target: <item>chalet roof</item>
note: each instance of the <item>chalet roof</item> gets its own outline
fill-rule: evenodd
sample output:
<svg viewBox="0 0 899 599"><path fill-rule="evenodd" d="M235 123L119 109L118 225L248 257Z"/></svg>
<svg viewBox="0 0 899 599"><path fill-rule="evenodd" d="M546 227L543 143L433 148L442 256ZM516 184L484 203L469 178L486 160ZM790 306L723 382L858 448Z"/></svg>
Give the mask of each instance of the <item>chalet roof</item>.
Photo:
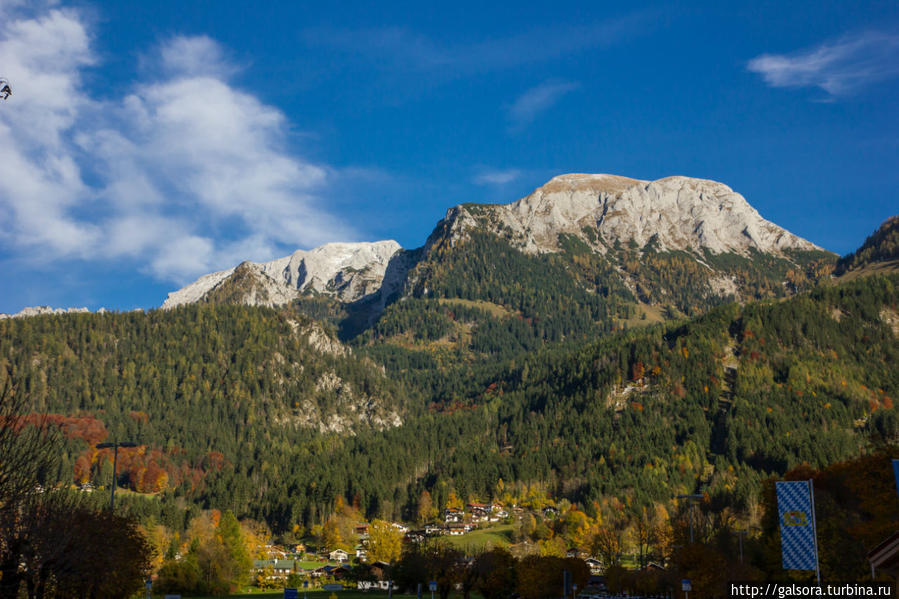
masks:
<svg viewBox="0 0 899 599"><path fill-rule="evenodd" d="M320 569L326 573L331 574L338 572L347 572L349 571L346 567L342 566L326 565Z"/></svg>

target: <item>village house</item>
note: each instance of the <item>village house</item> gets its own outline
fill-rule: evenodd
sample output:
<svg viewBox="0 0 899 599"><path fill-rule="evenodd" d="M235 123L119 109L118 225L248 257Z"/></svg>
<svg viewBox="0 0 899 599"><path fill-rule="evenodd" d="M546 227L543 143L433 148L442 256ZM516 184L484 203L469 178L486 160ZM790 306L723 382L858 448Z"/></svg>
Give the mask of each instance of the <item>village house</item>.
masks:
<svg viewBox="0 0 899 599"><path fill-rule="evenodd" d="M289 574L296 572L296 562L293 560L270 560L254 560L253 565L255 571L257 575L263 575L268 580L286 579Z"/></svg>
<svg viewBox="0 0 899 599"><path fill-rule="evenodd" d="M472 529L472 525L468 523L448 523L445 528L446 534L454 536L462 535L468 532Z"/></svg>
<svg viewBox="0 0 899 599"><path fill-rule="evenodd" d="M418 530L414 531L410 531L405 534L404 538L407 542L416 543L420 543L424 541L426 536L423 530Z"/></svg>
<svg viewBox="0 0 899 599"><path fill-rule="evenodd" d="M343 566L326 565L320 568L323 576L333 578L336 580L341 580L345 578L349 573L349 569Z"/></svg>
<svg viewBox="0 0 899 599"><path fill-rule="evenodd" d="M464 517L464 512L457 508L446 508L444 511L444 519L445 523L458 523L463 521Z"/></svg>
<svg viewBox="0 0 899 599"><path fill-rule="evenodd" d="M585 561L590 570L590 573L594 575L600 575L603 571L602 562L599 560L591 557L585 560Z"/></svg>
<svg viewBox="0 0 899 599"><path fill-rule="evenodd" d="M341 549L337 549L331 552L327 555L331 561L343 562L347 561L349 556L347 552Z"/></svg>
<svg viewBox="0 0 899 599"><path fill-rule="evenodd" d="M282 547L272 545L268 544L270 545L265 545L264 550L269 559L287 559L287 554Z"/></svg>
<svg viewBox="0 0 899 599"><path fill-rule="evenodd" d="M491 509L490 505L473 503L468 505L467 508L473 521L488 521L491 513Z"/></svg>

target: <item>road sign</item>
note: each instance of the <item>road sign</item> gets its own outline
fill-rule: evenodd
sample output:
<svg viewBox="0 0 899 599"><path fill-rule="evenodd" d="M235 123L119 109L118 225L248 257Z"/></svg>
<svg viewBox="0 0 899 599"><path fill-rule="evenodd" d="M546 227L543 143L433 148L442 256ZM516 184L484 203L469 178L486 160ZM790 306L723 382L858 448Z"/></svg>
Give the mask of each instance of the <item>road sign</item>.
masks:
<svg viewBox="0 0 899 599"><path fill-rule="evenodd" d="M688 592L692 590L691 585L691 580L689 579L682 579L681 583L682 585L682 591L687 592Z"/></svg>
<svg viewBox="0 0 899 599"><path fill-rule="evenodd" d="M435 581L430 581L429 584L429 588L430 592L436 592L437 590L437 582Z"/></svg>

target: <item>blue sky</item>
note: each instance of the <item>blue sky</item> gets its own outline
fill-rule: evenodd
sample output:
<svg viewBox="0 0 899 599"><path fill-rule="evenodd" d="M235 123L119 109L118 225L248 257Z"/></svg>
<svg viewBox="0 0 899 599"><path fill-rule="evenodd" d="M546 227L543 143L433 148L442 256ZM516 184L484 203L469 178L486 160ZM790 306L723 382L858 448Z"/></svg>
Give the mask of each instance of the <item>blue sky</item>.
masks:
<svg viewBox="0 0 899 599"><path fill-rule="evenodd" d="M0 0L0 74L11 81L14 95L0 105L0 281L0 313L34 305L130 308L158 306L169 292L205 273L247 260L267 260L330 241L395 239L406 248L419 247L449 206L462 202L511 202L555 175L568 172L605 172L649 180L676 174L721 180L743 195L766 218L841 255L854 249L886 218L899 212L899 6L894 2L619 3L409 3L189 2L31 2Z"/></svg>

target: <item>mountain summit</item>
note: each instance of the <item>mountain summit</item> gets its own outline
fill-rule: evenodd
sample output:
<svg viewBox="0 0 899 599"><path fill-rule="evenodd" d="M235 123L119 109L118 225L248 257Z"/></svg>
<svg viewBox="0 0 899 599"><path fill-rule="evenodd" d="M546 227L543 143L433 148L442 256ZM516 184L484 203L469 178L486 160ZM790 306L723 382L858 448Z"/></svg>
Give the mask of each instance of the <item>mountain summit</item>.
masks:
<svg viewBox="0 0 899 599"><path fill-rule="evenodd" d="M581 238L599 252L604 253L616 243L636 243L640 248L652 242L659 251L700 251L706 249L716 254L731 253L747 256L751 249L759 252L779 254L788 249L816 251L821 248L764 219L741 195L720 182L679 176L673 176L650 182L606 174L567 174L555 177L528 196L508 205L490 206L495 232L511 234L510 239L525 252L558 251L559 234L570 234ZM484 207L474 205L476 212L483 213ZM452 209L447 218L454 218Z"/></svg>
<svg viewBox="0 0 899 599"><path fill-rule="evenodd" d="M522 275L535 282L522 294L543 293L537 288L571 278L578 288L593 294L615 294L621 301L647 305L669 305L689 314L730 297L739 300L793 292L825 271L837 257L765 219L739 194L719 182L679 176L650 181L605 174L566 174L555 177L523 199L504 205L467 203L450 208L421 249L407 251L391 240L372 243L334 243L265 263L246 262L234 268L208 275L169 295L163 308L201 301L281 306L305 295L323 296L365 312L360 321L368 323L397 297L454 297L492 302L503 294L490 286L524 286ZM531 274L545 267L521 262L543 256L559 256L550 268L555 273L539 282ZM499 281L499 271L512 269L508 250L520 253L514 282Z"/></svg>

